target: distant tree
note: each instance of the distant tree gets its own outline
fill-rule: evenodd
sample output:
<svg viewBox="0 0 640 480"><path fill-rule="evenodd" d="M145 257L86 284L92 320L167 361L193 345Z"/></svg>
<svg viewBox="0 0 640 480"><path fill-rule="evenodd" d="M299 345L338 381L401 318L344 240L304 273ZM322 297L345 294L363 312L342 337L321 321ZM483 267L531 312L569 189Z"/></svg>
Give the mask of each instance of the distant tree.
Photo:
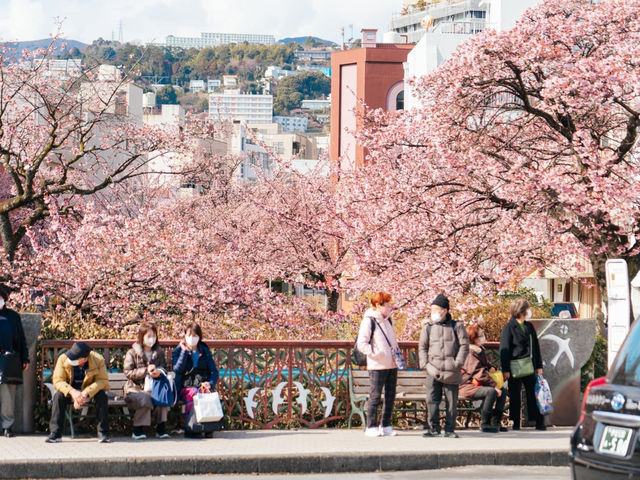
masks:
<svg viewBox="0 0 640 480"><path fill-rule="evenodd" d="M299 107L302 100L307 99L315 99L329 94L331 89L330 79L320 72L303 72L297 75L287 77L279 81L275 91L274 108L275 114L284 114L291 110Z"/></svg>
<svg viewBox="0 0 640 480"><path fill-rule="evenodd" d="M159 89L156 93L156 102L159 104L177 104L177 94L174 88L170 85L165 85Z"/></svg>

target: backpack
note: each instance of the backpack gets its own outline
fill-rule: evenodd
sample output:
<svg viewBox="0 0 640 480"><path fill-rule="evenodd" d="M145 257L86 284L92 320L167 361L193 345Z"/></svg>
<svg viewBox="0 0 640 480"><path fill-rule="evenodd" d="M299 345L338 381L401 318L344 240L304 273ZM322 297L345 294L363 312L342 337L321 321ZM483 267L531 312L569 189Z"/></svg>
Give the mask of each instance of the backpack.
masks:
<svg viewBox="0 0 640 480"><path fill-rule="evenodd" d="M357 346L358 336L356 336L354 343L354 347L352 353L351 363L358 366L366 366L367 362L367 358L365 354L360 351ZM371 343L375 329L376 325L374 318L370 317L371 325L371 336L369 342Z"/></svg>
<svg viewBox="0 0 640 480"><path fill-rule="evenodd" d="M167 407L171 407L175 405L177 401L177 390L173 376L166 373L165 369L159 369L162 374L158 377L153 379L153 384L151 392L151 398L154 406Z"/></svg>

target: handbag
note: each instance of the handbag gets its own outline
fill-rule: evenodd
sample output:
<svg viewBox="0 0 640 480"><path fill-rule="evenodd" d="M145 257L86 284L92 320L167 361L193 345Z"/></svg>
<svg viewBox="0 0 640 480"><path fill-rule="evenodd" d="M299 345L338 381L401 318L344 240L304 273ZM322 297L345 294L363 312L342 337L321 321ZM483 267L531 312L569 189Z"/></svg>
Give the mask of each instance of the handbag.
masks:
<svg viewBox="0 0 640 480"><path fill-rule="evenodd" d="M554 408L552 404L553 401L550 387L546 379L541 375L537 375L535 388L536 402L539 410L542 415L549 415L554 412Z"/></svg>
<svg viewBox="0 0 640 480"><path fill-rule="evenodd" d="M202 390L193 398L195 415L197 423L216 422L222 419L223 415L222 407L218 393L209 391L203 393Z"/></svg>
<svg viewBox="0 0 640 480"><path fill-rule="evenodd" d="M530 347L529 356L518 359L511 360L510 363L511 376L515 378L521 378L533 375L535 370L532 359L532 343L531 336L529 336L530 343Z"/></svg>
<svg viewBox="0 0 640 480"><path fill-rule="evenodd" d="M22 368L22 364L18 354L15 352L5 352L0 354L0 384L21 384L23 379Z"/></svg>
<svg viewBox="0 0 640 480"><path fill-rule="evenodd" d="M166 407L170 407L174 406L177 400L177 391L174 379L172 374L168 374L164 369L160 368L159 370L162 375L152 379L151 399L154 405L155 406Z"/></svg>

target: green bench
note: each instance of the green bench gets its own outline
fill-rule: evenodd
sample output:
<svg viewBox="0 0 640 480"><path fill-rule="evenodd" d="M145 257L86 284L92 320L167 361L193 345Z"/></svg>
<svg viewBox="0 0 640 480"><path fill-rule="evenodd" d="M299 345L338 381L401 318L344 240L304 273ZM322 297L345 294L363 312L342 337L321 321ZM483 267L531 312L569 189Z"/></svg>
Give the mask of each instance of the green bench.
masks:
<svg viewBox="0 0 640 480"><path fill-rule="evenodd" d="M424 403L425 407L417 410L426 412L426 385L425 372L420 370L399 370L397 382L395 402L411 403L415 404ZM363 428L366 426L365 411L370 389L368 370L349 369L349 389L351 410L348 421L348 428L352 427L352 420L355 415L359 416L362 422ZM479 416L482 400L459 399L457 407L458 416L455 421L459 428L468 428L475 413ZM440 407L442 411L445 407L444 400Z"/></svg>

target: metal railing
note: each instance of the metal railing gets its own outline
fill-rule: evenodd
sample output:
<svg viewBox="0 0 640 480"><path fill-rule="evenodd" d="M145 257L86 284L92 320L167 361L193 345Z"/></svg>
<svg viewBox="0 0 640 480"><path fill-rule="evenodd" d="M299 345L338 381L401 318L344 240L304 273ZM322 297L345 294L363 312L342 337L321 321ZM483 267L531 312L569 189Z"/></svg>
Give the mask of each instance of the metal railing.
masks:
<svg viewBox="0 0 640 480"><path fill-rule="evenodd" d="M216 364L220 371L220 378L217 386L229 421L237 428L264 428L304 426L310 428L336 425L348 417L351 407L349 400L348 372L351 367L351 354L354 343L347 341L274 341L208 340L204 342L212 349ZM121 371L126 352L131 346L134 340L83 340L104 356L109 371ZM74 340L43 340L41 347L41 382L53 371L57 357L73 344ZM399 342L410 369L418 369L418 342ZM165 357L170 369L172 352L180 340L164 340L159 343L165 351ZM487 344L491 363L496 363L497 344Z"/></svg>

